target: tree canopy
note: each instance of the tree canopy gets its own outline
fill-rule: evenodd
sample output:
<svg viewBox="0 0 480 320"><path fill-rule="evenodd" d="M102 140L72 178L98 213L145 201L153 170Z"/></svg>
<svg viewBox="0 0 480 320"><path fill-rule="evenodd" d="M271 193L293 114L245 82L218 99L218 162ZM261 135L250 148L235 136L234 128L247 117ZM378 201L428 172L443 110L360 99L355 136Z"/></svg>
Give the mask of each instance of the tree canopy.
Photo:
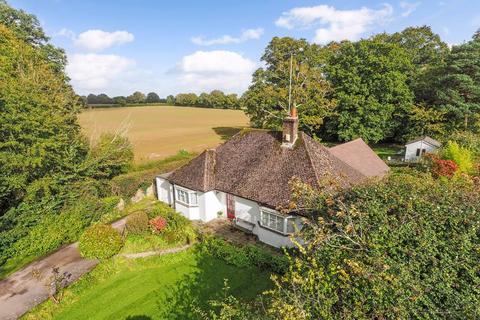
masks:
<svg viewBox="0 0 480 320"><path fill-rule="evenodd" d="M326 77L335 89L333 95L339 101L328 127L329 133L341 140L348 141L360 137L369 142L376 142L398 136L406 117L413 105L413 95L407 84L407 73L413 68L407 52L397 44L389 43L378 37L353 43L348 41L332 45L326 68Z"/></svg>
<svg viewBox="0 0 480 320"><path fill-rule="evenodd" d="M288 114L289 91L290 59L293 67L291 105L296 106L299 111L299 122L300 128L312 135L316 134L322 125L326 117L330 115L336 104L335 100L330 98L332 91L330 85L323 75L325 60L320 46L308 43L305 39L297 40L289 37L283 38L274 37L268 45L262 58L266 66L255 71L251 85L241 98L241 104L251 121L251 126L275 129L280 129L283 117Z"/></svg>
<svg viewBox="0 0 480 320"><path fill-rule="evenodd" d="M288 37L280 38L276 37L268 44L262 57L265 67L254 71L251 85L240 99L241 105L249 117L252 126L278 130L288 108L290 60L292 63L292 103L298 107L301 130L323 139L348 141L360 137L368 142L391 141L403 142L414 137L429 135L442 140L455 130L462 129L476 132L480 129L479 100L480 86L478 82L480 66L479 37L477 32L470 41L450 49L444 41L427 26L406 28L402 31L391 34L384 33L356 41L333 42L324 46L312 44L303 39L298 40Z"/></svg>

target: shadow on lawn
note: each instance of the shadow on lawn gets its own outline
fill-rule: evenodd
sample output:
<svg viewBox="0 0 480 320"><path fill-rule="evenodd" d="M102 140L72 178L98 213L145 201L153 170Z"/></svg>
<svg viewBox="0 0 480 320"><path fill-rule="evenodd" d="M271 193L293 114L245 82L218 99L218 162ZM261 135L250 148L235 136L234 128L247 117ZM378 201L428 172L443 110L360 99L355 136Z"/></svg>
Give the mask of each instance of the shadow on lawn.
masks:
<svg viewBox="0 0 480 320"><path fill-rule="evenodd" d="M223 141L229 140L230 138L239 132L244 128L242 127L214 127L213 129L216 134L220 136Z"/></svg>
<svg viewBox="0 0 480 320"><path fill-rule="evenodd" d="M196 310L200 310L204 312L210 309L209 301L222 298L224 294L224 280L227 279L230 288L229 293L236 297L243 296L239 299L253 299L259 294L270 287L270 280L262 281L264 275L259 275L259 270L247 268L240 270L238 268L225 264L224 262L197 252L197 271L184 276L179 281L162 292L158 297L157 303L160 318L172 320L177 319L198 319L202 318Z"/></svg>
<svg viewBox="0 0 480 320"><path fill-rule="evenodd" d="M148 316L144 315L136 315L132 316L129 316L124 319L126 320L152 320L152 318Z"/></svg>

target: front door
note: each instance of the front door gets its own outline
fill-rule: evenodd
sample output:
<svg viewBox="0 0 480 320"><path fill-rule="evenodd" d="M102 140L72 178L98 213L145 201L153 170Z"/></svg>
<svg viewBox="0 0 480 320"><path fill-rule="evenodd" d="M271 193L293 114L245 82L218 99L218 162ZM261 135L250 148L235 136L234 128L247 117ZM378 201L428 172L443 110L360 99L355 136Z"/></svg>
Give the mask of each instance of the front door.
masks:
<svg viewBox="0 0 480 320"><path fill-rule="evenodd" d="M233 220L235 217L235 203L234 196L230 194L226 194L227 210L227 218Z"/></svg>

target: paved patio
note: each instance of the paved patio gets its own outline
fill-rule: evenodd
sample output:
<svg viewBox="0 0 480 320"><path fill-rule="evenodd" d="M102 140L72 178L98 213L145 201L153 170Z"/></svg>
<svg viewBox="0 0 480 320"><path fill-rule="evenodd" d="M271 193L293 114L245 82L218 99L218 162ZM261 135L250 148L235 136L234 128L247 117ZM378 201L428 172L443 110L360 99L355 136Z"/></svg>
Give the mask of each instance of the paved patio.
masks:
<svg viewBox="0 0 480 320"><path fill-rule="evenodd" d="M250 244L259 244L257 237L254 235L243 231L235 227L231 221L227 219L223 218L219 218L205 223L199 221L195 221L193 225L197 226L201 233L209 234L217 236L222 238L231 243L239 245Z"/></svg>

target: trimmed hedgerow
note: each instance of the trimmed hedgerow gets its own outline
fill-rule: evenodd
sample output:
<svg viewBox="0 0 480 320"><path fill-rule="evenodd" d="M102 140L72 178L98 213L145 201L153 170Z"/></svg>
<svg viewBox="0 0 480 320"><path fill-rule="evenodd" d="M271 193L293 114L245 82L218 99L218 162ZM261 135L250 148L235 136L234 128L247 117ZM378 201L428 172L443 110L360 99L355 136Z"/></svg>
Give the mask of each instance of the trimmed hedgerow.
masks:
<svg viewBox="0 0 480 320"><path fill-rule="evenodd" d="M79 245L80 252L83 257L90 258L105 259L111 257L120 251L123 245L123 240L121 236L114 228L109 225L98 224L92 226L85 231L80 238Z"/></svg>

